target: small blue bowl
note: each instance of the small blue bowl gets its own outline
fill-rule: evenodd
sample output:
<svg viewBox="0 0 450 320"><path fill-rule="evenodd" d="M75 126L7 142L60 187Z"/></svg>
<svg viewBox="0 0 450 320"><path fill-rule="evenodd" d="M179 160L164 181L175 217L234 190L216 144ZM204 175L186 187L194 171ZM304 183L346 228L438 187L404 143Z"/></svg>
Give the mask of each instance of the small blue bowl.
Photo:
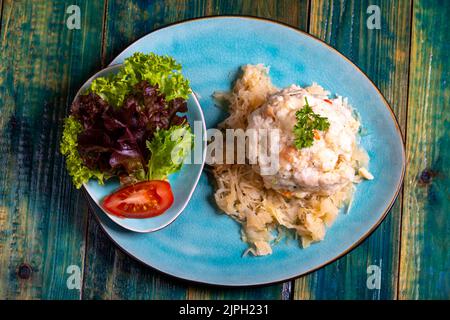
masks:
<svg viewBox="0 0 450 320"><path fill-rule="evenodd" d="M161 215L155 217L140 219L121 218L110 214L101 207L102 199L120 187L118 179L112 179L108 180L102 185L92 179L84 185L85 190L92 200L109 218L120 226L131 231L143 233L157 231L167 226L171 223L179 216L186 206L190 199L196 187L201 175L204 166L206 155L206 130L203 112L195 94L193 92L187 101L188 105L187 119L193 129L195 122L201 123L201 128L195 130L196 137L194 142L196 146L201 146L201 149L196 147L201 153L201 163L190 163L184 164L181 170L169 176L169 180L174 197L174 202L170 208ZM121 68L122 64L115 64L100 71L90 78L80 89L77 93L75 99L89 88L90 84L95 78L104 76L116 72Z"/></svg>

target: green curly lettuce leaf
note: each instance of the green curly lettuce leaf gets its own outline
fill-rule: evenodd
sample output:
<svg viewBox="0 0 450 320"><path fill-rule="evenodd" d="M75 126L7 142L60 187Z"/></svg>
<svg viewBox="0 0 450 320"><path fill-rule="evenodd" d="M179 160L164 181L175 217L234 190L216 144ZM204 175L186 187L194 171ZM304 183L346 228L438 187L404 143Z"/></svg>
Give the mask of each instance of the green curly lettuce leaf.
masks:
<svg viewBox="0 0 450 320"><path fill-rule="evenodd" d="M84 165L77 149L77 141L79 133L83 131L83 126L72 116L70 116L65 119L62 139L60 145L60 153L66 157L66 166L76 188L79 188L91 178L96 178L102 185L104 180L104 174L99 171L91 170Z"/></svg>
<svg viewBox="0 0 450 320"><path fill-rule="evenodd" d="M162 180L166 179L168 175L176 172L181 169L184 160L188 155L193 146L194 137L188 125L181 125L179 126L173 126L167 130L158 130L151 141L147 141L147 147L151 152L151 157L148 164L148 180Z"/></svg>
<svg viewBox="0 0 450 320"><path fill-rule="evenodd" d="M165 96L167 102L176 98L187 99L190 92L189 81L181 74L181 66L176 60L169 56L161 56L154 53L145 54L137 52L125 60L123 66L117 74L113 74L109 76L96 78L91 84L89 91L97 94L112 105L116 107L121 106L127 94L131 92L134 86L138 83L144 80L148 81L151 85L158 85L159 89Z"/></svg>

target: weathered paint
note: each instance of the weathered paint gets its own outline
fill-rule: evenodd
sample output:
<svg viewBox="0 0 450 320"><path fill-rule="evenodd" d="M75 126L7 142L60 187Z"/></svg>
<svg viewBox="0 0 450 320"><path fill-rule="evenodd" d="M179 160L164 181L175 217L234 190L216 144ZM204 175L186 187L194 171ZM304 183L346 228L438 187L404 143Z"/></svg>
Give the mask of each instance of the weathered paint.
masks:
<svg viewBox="0 0 450 320"><path fill-rule="evenodd" d="M410 73L408 118L407 127L407 169L405 177L400 266L399 299L450 299L450 253L449 245L450 223L449 219L450 207L450 182L449 178L450 150L450 87L448 83L450 76L450 35L448 31L450 27L450 7L446 1L414 1Z"/></svg>
<svg viewBox="0 0 450 320"><path fill-rule="evenodd" d="M0 164L0 275L0 298L36 299L43 298L79 299L80 290L68 290L66 283L67 277L66 268L72 264L83 268L87 208L81 194L75 191L65 170L63 157L59 155L59 142L62 129L62 120L67 113L69 102L83 79L98 67L100 58L102 19L98 20L97 11L104 9L100 1L22 1L4 0L0 38ZM79 4L83 14L83 30L68 30L65 23L66 7L71 4Z"/></svg>
<svg viewBox="0 0 450 320"><path fill-rule="evenodd" d="M444 1L415 0L413 9L410 1L308 1L285 0L281 1L219 0L120 1L116 0L91 1L72 0L52 2L0 0L0 164L0 298L37 299L41 298L72 299L84 298L129 299L270 299L289 298L293 295L298 299L391 299L430 298L450 298L448 241L449 183L448 177L450 120L448 110L449 94L449 35L438 30L449 30L449 5ZM159 27L185 19L218 14L244 14L278 20L310 32L334 46L358 65L379 87L395 111L406 138L408 167L405 179L403 217L399 198L386 220L375 233L359 247L333 264L297 280L283 284L256 288L228 289L195 285L163 275L135 261L116 248L103 232L91 213L86 223L88 209L81 193L73 189L58 151L62 120L77 89L91 74L106 64L131 42ZM82 30L67 30L65 9L72 4L79 5L82 13ZM69 290L66 285L68 265L78 265L83 274L83 291ZM382 281L381 290L368 290L366 286L368 265L381 265ZM381 8L382 30L366 29L367 9L368 5L377 5Z"/></svg>

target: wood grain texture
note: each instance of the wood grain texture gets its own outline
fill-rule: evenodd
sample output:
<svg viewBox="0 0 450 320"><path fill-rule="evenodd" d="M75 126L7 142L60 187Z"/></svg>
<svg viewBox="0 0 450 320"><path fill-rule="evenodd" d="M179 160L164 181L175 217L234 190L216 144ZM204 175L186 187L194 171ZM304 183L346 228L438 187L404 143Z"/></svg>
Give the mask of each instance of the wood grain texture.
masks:
<svg viewBox="0 0 450 320"><path fill-rule="evenodd" d="M449 219L450 205L450 174L449 170L450 158L450 90L448 82L450 78L450 21L450 7L447 1L432 1L414 0L410 77L408 119L407 126L407 170L405 180L400 266L399 299L450 299L450 262L449 245L450 223Z"/></svg>
<svg viewBox="0 0 450 320"><path fill-rule="evenodd" d="M212 287L192 285L186 282L175 280L140 264L116 249L100 230L97 221L91 217L89 221L89 230L86 271L83 298L168 299L278 299L289 297L290 283L259 288L239 289L221 289ZM279 20L292 25L305 29L307 24L307 1L301 1L209 1L155 1L151 2L143 1L116 1L108 0L107 13L106 37L104 47L104 61L108 63L132 42L155 29L171 23L207 15L236 14L255 15Z"/></svg>
<svg viewBox="0 0 450 320"><path fill-rule="evenodd" d="M406 119L410 26L410 2L401 0L393 1L335 1L321 0L312 2L310 21L310 33L318 37L333 46L355 63L374 81L395 111L404 133ZM399 198L383 223L374 233L352 252L330 265L296 281L294 298L299 299L395 299L397 291L397 276L400 234L399 229L401 214L401 198ZM381 268L381 288L369 290L367 286L367 267L374 264ZM381 29L368 29L365 22L369 16L366 12L369 5L378 5L381 13Z"/></svg>
<svg viewBox="0 0 450 320"><path fill-rule="evenodd" d="M446 0L374 0L352 1L300 0L263 1L243 0L158 0L154 1L84 0L0 0L0 164L0 299L245 299L289 299L295 287L295 299L450 299L449 221L450 101L449 79L450 7ZM395 110L407 142L407 169L403 194L403 216L399 198L381 227L358 248L336 262L314 273L285 284L254 288L230 289L195 285L163 275L137 262L115 247L102 230L87 206L82 193L74 190L59 152L62 123L75 92L88 77L110 61L130 43L157 28L186 19L217 14L241 14L274 19L310 32L335 47L359 66L377 85ZM66 282L69 275L65 272L70 265L79 266L83 273L83 290L68 290ZM381 291L366 289L368 265L380 265L382 273ZM81 30L70 30L66 27L67 7L73 4L81 7ZM381 10L381 30L366 29L367 9L368 5L378 5Z"/></svg>
<svg viewBox="0 0 450 320"><path fill-rule="evenodd" d="M87 208L79 193L75 192L65 170L63 158L59 154L59 142L62 129L62 119L67 113L69 101L85 77L99 65L102 22L95 11L102 8L99 1L22 1L4 0L0 40L0 164L0 256L0 299L23 299L79 299L80 290L69 290L66 284L67 279L66 268L72 264L83 268L84 250L84 240ZM66 26L66 7L72 3L81 6L83 30L69 30Z"/></svg>
<svg viewBox="0 0 450 320"><path fill-rule="evenodd" d="M279 21L306 30L308 17L308 0L275 0L265 1L243 0L183 0L133 1L125 1L109 0L107 15L107 37L105 43L105 62L108 63L132 42L154 30L172 23L199 17L215 15L246 15L262 17Z"/></svg>
<svg viewBox="0 0 450 320"><path fill-rule="evenodd" d="M3 5L3 0L0 0L0 33L1 31L1 23L2 19Z"/></svg>

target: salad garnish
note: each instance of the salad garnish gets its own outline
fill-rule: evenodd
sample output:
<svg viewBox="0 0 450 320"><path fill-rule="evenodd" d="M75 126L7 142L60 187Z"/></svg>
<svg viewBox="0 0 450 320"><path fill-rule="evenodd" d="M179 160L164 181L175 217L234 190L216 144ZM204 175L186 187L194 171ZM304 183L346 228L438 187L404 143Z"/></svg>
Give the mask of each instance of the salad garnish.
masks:
<svg viewBox="0 0 450 320"><path fill-rule="evenodd" d="M181 65L171 57L153 54L136 53L124 61L123 67L115 74L105 77L96 78L87 91L77 97L72 105L70 114L65 120L63 134L60 147L61 152L66 158L67 168L75 186L79 188L90 179L96 179L100 184L112 177L119 177L122 185L128 185L149 180L164 180L171 174L181 169L184 160L193 146L193 134L184 114L187 110L187 99L190 92L189 81L181 74ZM165 184L156 183L151 186L160 186Z"/></svg>

